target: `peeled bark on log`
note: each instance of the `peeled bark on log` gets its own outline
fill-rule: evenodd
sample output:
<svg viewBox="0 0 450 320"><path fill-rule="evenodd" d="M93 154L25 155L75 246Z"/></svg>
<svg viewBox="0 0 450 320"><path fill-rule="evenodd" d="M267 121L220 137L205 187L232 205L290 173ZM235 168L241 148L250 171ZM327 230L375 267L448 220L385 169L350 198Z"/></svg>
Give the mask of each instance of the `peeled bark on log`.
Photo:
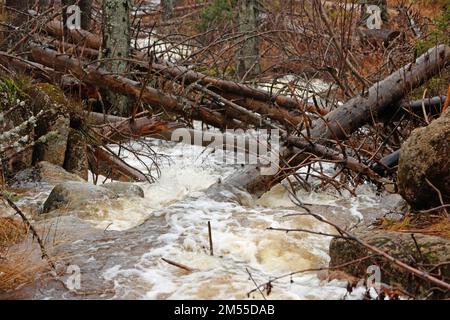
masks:
<svg viewBox="0 0 450 320"><path fill-rule="evenodd" d="M146 117L142 117L134 120L133 122L131 118L123 121L117 122L110 126L107 126L102 132L102 136L104 136L105 143L126 141L136 139L147 136L161 134L159 133L171 131L181 126L173 123L169 123L153 118Z"/></svg>
<svg viewBox="0 0 450 320"><path fill-rule="evenodd" d="M245 97L226 93L222 94L225 98L234 102L248 109L258 113L276 121L286 126L295 126L302 122L305 118L298 116L294 115L285 109L281 108L277 106L271 106L267 103L250 98Z"/></svg>
<svg viewBox="0 0 450 320"><path fill-rule="evenodd" d="M81 80L92 85L108 89L124 95L129 95L149 104L181 114L186 114L194 119L203 121L219 128L226 126L230 128L241 127L238 123L231 121L220 114L202 106L195 106L188 100L168 94L154 88L147 86L143 89L138 82L119 76L112 75L108 72L102 69L91 66L84 67L80 62L65 55L62 55L53 50L34 47L31 51L34 60L38 62L51 67L62 72L69 71Z"/></svg>
<svg viewBox="0 0 450 320"><path fill-rule="evenodd" d="M106 165L111 171L115 176L119 174L121 178L118 180L133 181L147 181L147 177L137 170L130 166L125 162L114 156L102 148L100 147L96 147L91 151L95 158L95 161L90 160L91 166L91 170L95 173L99 174L104 173L102 169Z"/></svg>
<svg viewBox="0 0 450 320"><path fill-rule="evenodd" d="M95 49L91 49L91 48L65 42L58 40L54 39L48 43L52 43L56 46L55 47L63 49L62 51L66 53L67 54L73 54L78 57L84 57L92 59L97 59L99 56L99 51Z"/></svg>
<svg viewBox="0 0 450 320"><path fill-rule="evenodd" d="M186 128L177 123L168 123L165 127L159 127L160 129L153 132L149 131L141 136L162 140L176 142L204 147L213 147L217 150L224 150L245 153L250 153L250 143L255 143L255 138L237 136L226 132L226 133L198 130L190 128ZM136 132L136 126L130 125L130 118L126 118L117 116L103 114L94 112L86 113L90 122L96 125L105 125L110 124L116 128L120 126L125 126L133 127L132 131ZM222 140L222 144L217 143ZM107 131L107 128L102 131Z"/></svg>

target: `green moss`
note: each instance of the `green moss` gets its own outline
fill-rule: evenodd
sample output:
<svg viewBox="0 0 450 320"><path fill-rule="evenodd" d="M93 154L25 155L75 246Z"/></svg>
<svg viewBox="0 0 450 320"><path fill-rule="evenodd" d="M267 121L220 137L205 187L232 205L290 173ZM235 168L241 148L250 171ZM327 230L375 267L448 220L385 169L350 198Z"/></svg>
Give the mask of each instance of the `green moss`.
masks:
<svg viewBox="0 0 450 320"><path fill-rule="evenodd" d="M438 44L443 44L450 45L450 1L446 0L446 4L442 6L442 11L440 15L435 19L434 24L431 31L426 37L422 39L418 39L414 42L414 46L418 53L420 55Z"/></svg>
<svg viewBox="0 0 450 320"><path fill-rule="evenodd" d="M23 77L12 78L5 76L0 76L0 92L1 96L0 105L0 110L7 110L12 107L17 105L17 101L24 101L28 99L28 95L25 93L26 89L30 86L30 79Z"/></svg>
<svg viewBox="0 0 450 320"><path fill-rule="evenodd" d="M67 105L68 101L63 92L61 89L51 84L47 83L40 83L36 85L37 88L41 90L46 94L47 94L51 101L59 105Z"/></svg>
<svg viewBox="0 0 450 320"><path fill-rule="evenodd" d="M450 46L450 0L425 0L427 1L442 5L442 11L439 17L435 19L433 27L427 36L422 39L418 39L413 43L418 55L420 55L438 44L445 44ZM446 67L439 75L434 77L424 85L415 90L411 94L411 99L421 99L426 88L427 90L427 96L445 95L447 91L448 85L450 82L450 70Z"/></svg>
<svg viewBox="0 0 450 320"><path fill-rule="evenodd" d="M10 200L14 202L16 202L20 200L21 196L19 196L18 194L6 190L1 192L1 196Z"/></svg>
<svg viewBox="0 0 450 320"><path fill-rule="evenodd" d="M234 16L233 10L236 6L238 0L214 0L207 6L201 10L200 15L201 20L196 27L199 31L203 32L209 29L209 27L213 25L218 26L224 23L232 20Z"/></svg>

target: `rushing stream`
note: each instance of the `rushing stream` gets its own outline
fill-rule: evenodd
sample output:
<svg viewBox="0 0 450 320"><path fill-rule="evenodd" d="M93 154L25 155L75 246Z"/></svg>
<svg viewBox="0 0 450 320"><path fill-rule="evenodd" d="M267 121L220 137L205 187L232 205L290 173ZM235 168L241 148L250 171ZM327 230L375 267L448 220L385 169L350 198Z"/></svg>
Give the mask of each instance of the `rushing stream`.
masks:
<svg viewBox="0 0 450 320"><path fill-rule="evenodd" d="M328 249L330 238L306 233L289 233L265 230L269 227L301 228L329 233L334 231L329 227L308 216L292 216L302 211L290 201L288 192L280 185L255 202L250 195L241 192L237 195L224 191L221 197L209 197L208 188L239 168L232 165L225 165L200 147L154 141L153 149L158 153L167 156L160 162L161 176L155 184L138 184L145 190L145 198L124 198L105 203L96 203L76 212L63 213L67 216L80 216L83 220L58 219L56 237L62 244L57 247L63 256L69 256L68 262L81 269L81 288L77 294L70 293L67 289L57 284L48 284L28 294L35 298L79 298L80 293L89 298L166 299L223 299L248 298L247 293L255 288L255 283L262 284L277 276L299 270L327 266L329 261ZM385 203L381 204L369 185L363 186L357 198L338 194L330 189L316 193L299 193L303 202L311 204L312 210L344 225L354 223L364 218L380 215L390 207ZM274 281L269 299L325 299L360 298L364 292L363 287L346 296L346 282L336 280L324 281L322 272L310 272ZM163 262L162 257L187 266L194 271L188 272ZM207 222L211 221L214 256L210 255ZM257 290L248 297L262 299L261 294ZM36 198L43 200L49 191L49 187Z"/></svg>
<svg viewBox="0 0 450 320"><path fill-rule="evenodd" d="M267 230L267 228L300 228L333 234L333 229L309 216L294 215L302 211L294 205L282 184L274 188L260 199L254 200L249 194L225 191L213 197L208 193L209 187L236 171L240 166L224 164L206 149L199 147L152 140L154 152L167 156L160 158L161 177L153 184L139 184L145 192L145 198L122 198L108 202L90 204L76 212L65 212L63 217L41 222L40 228L49 231L58 243L55 248L60 256L81 271L81 288L71 293L64 284L66 280L45 282L24 288L17 296L39 299L68 298L185 299L263 299L260 292L247 293L255 289L255 283L262 284L278 276L300 270L328 266L330 237L304 233L290 233ZM362 220L372 219L389 211L390 205L379 198L368 185L360 187L357 198L330 189L308 193L299 191L301 200L311 205L311 209L347 227ZM274 282L270 294L264 291L269 299L360 299L365 291L364 286L347 295L346 282L337 280L326 281L323 272L310 272L285 277ZM18 205L39 206L45 199L53 187L48 185L28 194ZM164 262L162 257L191 268L191 273ZM212 239L214 255L210 255L207 221L212 225ZM128 159L129 163L143 169L139 162Z"/></svg>

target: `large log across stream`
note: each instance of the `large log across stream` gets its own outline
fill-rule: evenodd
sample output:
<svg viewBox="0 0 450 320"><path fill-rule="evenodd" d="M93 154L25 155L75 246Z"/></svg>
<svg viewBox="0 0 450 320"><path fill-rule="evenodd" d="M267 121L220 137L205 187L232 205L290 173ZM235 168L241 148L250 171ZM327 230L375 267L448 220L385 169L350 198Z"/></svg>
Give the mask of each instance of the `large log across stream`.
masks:
<svg viewBox="0 0 450 320"><path fill-rule="evenodd" d="M404 66L383 80L376 83L366 92L351 99L343 105L329 113L324 117L313 122L311 130L304 130L301 137L289 138L292 145L304 146L308 141L304 137L308 137L312 142L327 142L331 139L345 139L356 130L366 124L376 121L377 117L387 112L393 112L388 108L399 107L399 101L410 91L424 83L438 73L442 69L450 63L450 48L445 45L439 45L429 50L414 62ZM286 145L280 151L280 157L283 164L278 172L274 176L262 175L259 166L251 166L230 176L225 183L245 190L258 197L266 192L292 172L289 168L294 167L302 163L307 156L302 153L306 150Z"/></svg>
<svg viewBox="0 0 450 320"><path fill-rule="evenodd" d="M291 110L317 112L323 115L327 113L326 110L317 106L309 105L300 99L284 95L280 95L251 87L246 85L209 76L182 66L177 65L167 62L152 63L151 67L151 71L160 73L186 84L196 83L205 86L214 91L254 100L266 103L266 107L273 105ZM69 30L70 38L79 46L72 46L66 43L58 42L58 44L66 49L76 50L80 54L94 56L96 50L100 49L102 42L100 36L84 30ZM45 31L51 35L63 40L63 30L61 22L54 20L46 24ZM135 51L133 55L134 59L141 61L141 67L149 68L147 55L139 51Z"/></svg>
<svg viewBox="0 0 450 320"><path fill-rule="evenodd" d="M376 83L368 89L368 91L354 97L340 107L334 110L314 123L310 132L312 138L317 139L344 139L355 130L368 123L373 122L389 108L398 105L398 102L408 93L441 71L450 61L450 48L444 45L440 45L431 49L416 60L415 63L411 63L401 68L383 80Z"/></svg>
<svg viewBox="0 0 450 320"><path fill-rule="evenodd" d="M351 99L342 106L313 122L309 130L304 130L299 137L283 137L287 145L280 150L281 161L285 163L275 175L262 176L259 166L250 166L244 171L231 176L227 182L237 187L243 188L256 196L260 196L292 172L288 169L301 163L306 159L305 151L317 154L325 158L341 161L345 165L355 167L356 163L352 159L349 163L347 155L338 156L333 150L322 146L332 140L346 139L353 132L367 123L374 122L385 113L390 113L389 107L398 108L400 100L409 92L439 72L450 61L450 49L443 44L430 50L420 57L416 61L401 68L383 80L375 84L365 92ZM54 68L60 71L70 71L83 81L115 90L120 93L137 97L141 97L143 101L172 110L179 113L184 113L188 107L200 119L220 128L224 121L221 114L200 106L195 108L187 101L180 102L180 98L149 87L141 88L138 83L124 77L114 76L93 67L84 67L80 62L65 55L60 55L54 50L36 47L31 50L35 61ZM357 171L372 176L370 169L361 164Z"/></svg>
<svg viewBox="0 0 450 320"><path fill-rule="evenodd" d="M113 90L118 93L125 95L134 97L150 104L180 114L186 114L194 119L201 120L212 125L220 128L225 124L230 128L241 127L235 121L227 119L221 114L202 106L194 106L192 102L184 98L172 95L148 86L142 87L139 83L130 79L117 75L112 74L102 69L92 65L88 66L84 66L81 62L67 55L61 54L51 49L39 47L33 47L31 51L33 59L37 62L55 69L62 72L70 72L82 81L92 85Z"/></svg>

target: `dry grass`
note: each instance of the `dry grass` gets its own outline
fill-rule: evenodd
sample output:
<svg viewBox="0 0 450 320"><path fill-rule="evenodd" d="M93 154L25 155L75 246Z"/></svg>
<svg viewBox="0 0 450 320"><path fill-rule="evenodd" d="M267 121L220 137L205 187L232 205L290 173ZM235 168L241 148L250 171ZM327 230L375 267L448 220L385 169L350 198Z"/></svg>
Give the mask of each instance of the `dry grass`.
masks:
<svg viewBox="0 0 450 320"><path fill-rule="evenodd" d="M27 234L27 230L24 224L20 221L16 219L9 217L0 218L0 254L2 248L11 246L11 245L15 244L24 239L25 235Z"/></svg>
<svg viewBox="0 0 450 320"><path fill-rule="evenodd" d="M28 231L24 224L19 220L8 217L0 217L0 294L14 289L22 285L32 282L35 278L36 273L46 267L45 262L37 262L33 258L37 249L28 235Z"/></svg>
<svg viewBox="0 0 450 320"><path fill-rule="evenodd" d="M416 214L414 215L409 215L405 216L402 220L398 221L394 221L386 219L381 220L379 228L386 230L400 232L406 232L411 233L411 232L442 237L445 238L450 239L450 218L444 214L435 215L425 214Z"/></svg>

